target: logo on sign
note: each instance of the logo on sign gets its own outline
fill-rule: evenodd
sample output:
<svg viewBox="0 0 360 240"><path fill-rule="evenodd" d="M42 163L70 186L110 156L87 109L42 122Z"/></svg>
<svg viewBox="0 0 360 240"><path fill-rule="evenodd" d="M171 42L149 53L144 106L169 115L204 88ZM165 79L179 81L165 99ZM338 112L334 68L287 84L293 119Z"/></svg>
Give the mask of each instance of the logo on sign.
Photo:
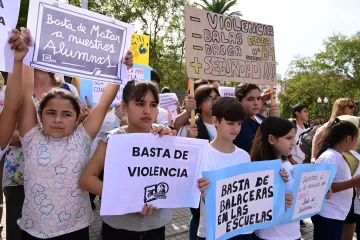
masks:
<svg viewBox="0 0 360 240"><path fill-rule="evenodd" d="M52 60L52 59L51 55L47 54L43 54L43 61L46 62L56 62L56 60Z"/></svg>
<svg viewBox="0 0 360 240"><path fill-rule="evenodd" d="M152 185L144 187L144 203L150 202L159 199L166 199L166 194L169 190L169 187L167 183L162 182L162 183Z"/></svg>

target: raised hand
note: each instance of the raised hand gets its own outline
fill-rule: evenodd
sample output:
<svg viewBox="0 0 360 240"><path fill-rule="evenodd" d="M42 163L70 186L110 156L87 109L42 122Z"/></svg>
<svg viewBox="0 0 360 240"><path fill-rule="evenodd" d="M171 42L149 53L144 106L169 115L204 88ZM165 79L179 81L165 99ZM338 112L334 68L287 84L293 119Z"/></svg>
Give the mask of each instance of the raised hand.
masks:
<svg viewBox="0 0 360 240"><path fill-rule="evenodd" d="M21 39L20 34L20 33L17 29L13 29L15 30L12 30L13 36L12 35L8 41L9 44L11 44L11 49L15 51L14 58L15 61L22 61L28 52L28 47L25 42Z"/></svg>

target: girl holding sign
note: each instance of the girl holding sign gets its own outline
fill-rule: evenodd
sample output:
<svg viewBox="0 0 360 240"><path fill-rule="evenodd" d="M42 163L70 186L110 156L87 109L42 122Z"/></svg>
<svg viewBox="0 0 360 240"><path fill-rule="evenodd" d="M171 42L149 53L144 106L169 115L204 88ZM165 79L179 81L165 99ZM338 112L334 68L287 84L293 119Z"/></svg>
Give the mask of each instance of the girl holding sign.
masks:
<svg viewBox="0 0 360 240"><path fill-rule="evenodd" d="M314 240L326 239L333 240L341 239L345 220L350 210L353 199L353 190L352 188L360 186L360 178L358 177L352 178L350 167L344 158L342 154L355 148L358 136L358 126L355 126L352 122L340 120L337 117L334 121L329 123L325 130L325 133L320 141L319 146L316 163L320 163L335 164L337 168L336 174L331 187L333 192L332 198L327 201L325 206L319 214L314 216L311 218L314 225Z"/></svg>
<svg viewBox="0 0 360 240"><path fill-rule="evenodd" d="M11 44L11 49L15 51L14 60L13 72L8 74L8 82L6 90L5 102L8 103L4 107L0 116L0 159L2 158L8 145L14 131L16 127L17 119L20 108L21 103L21 99L19 96L21 92L22 80L22 71L23 59L26 55L28 51L27 45L21 40L19 32L16 28L13 32L13 36L9 39L8 43Z"/></svg>
<svg viewBox="0 0 360 240"><path fill-rule="evenodd" d="M84 121L79 124L80 114L80 100L72 93L64 89L54 88L47 93L39 104L39 121L33 99L34 75L31 67L26 67L24 74L30 79L24 84L21 114L18 127L25 158L24 180L25 198L21 218L17 221L23 232L22 239L49 239L66 240L89 239L89 225L94 221L88 193L80 189L78 183L79 177L88 159L92 140L97 135L109 107L117 93L119 86L112 84L106 87L99 102ZM132 67L132 59L126 58L124 63Z"/></svg>
<svg viewBox="0 0 360 240"><path fill-rule="evenodd" d="M141 81L135 81L133 80L128 82L124 88L122 98L123 109L127 112L128 121L128 125L118 128L107 133L102 134L101 140L93 156L84 170L80 179L80 187L84 190L88 191L99 196L102 196L103 182L98 177L100 173L104 170L105 157L107 146L108 136L114 134L148 133L152 132L161 136L165 134L175 135L175 132L164 131L160 128L154 129L154 124L158 111L159 98L157 88L151 82ZM117 216L103 216L103 240L123 239L132 240L165 240L165 225L171 221L172 217L172 209L156 209L151 205L145 204L142 210L138 213L134 213Z"/></svg>
<svg viewBox="0 0 360 240"><path fill-rule="evenodd" d="M288 156L295 144L295 135L296 131L294 125L289 120L278 117L267 117L262 123L256 133L250 155L253 162L254 161L258 161L282 159L282 156ZM268 240L294 240L301 239L300 224L298 221L293 223L285 224L269 228L257 230L255 232L256 239L261 240L265 239ZM289 180L286 184L286 191L290 192L293 183L295 179L294 176L294 170L292 165L289 161L285 160L282 165L289 174ZM286 204L286 208L291 207L293 196L291 193L287 193L285 197Z"/></svg>

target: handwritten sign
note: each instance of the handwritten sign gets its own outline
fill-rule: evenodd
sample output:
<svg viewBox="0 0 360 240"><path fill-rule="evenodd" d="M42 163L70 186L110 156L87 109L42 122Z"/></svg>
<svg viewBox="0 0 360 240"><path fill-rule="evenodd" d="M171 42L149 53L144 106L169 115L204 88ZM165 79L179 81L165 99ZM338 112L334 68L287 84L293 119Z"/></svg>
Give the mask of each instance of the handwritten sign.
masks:
<svg viewBox="0 0 360 240"><path fill-rule="evenodd" d="M235 88L233 87L224 87L220 86L219 88L219 92L221 97L235 97Z"/></svg>
<svg viewBox="0 0 360 240"><path fill-rule="evenodd" d="M176 94L174 93L168 93L164 94L159 94L160 103L159 101L159 107L164 109L170 111L172 115L172 119L174 119L177 115L178 99Z"/></svg>
<svg viewBox="0 0 360 240"><path fill-rule="evenodd" d="M284 223L293 222L308 218L319 213L324 205L326 201L325 196L331 185L335 176L336 170L336 166L332 164L298 164L294 166L295 173L290 174L296 174L294 183L291 191L294 197L294 200L291 208L287 209Z"/></svg>
<svg viewBox="0 0 360 240"><path fill-rule="evenodd" d="M217 14L188 6L185 6L186 57L187 65L187 74L188 78L218 80L225 80L235 82L242 82L258 84L276 84L276 67L274 43L274 30L272 26L248 21L241 19Z"/></svg>
<svg viewBox="0 0 360 240"><path fill-rule="evenodd" d="M132 34L131 46L131 50L133 54L133 63L148 66L149 64L149 58L150 40L150 36L146 35L144 35Z"/></svg>
<svg viewBox="0 0 360 240"><path fill-rule="evenodd" d="M212 184L206 191L205 204L206 208L207 234L206 239L228 239L237 235L258 229L265 228L279 224L284 213L285 183L279 173L281 166L281 160L274 160L270 161L266 161L246 163L219 170L213 171L203 172L203 177L208 178Z"/></svg>
<svg viewBox="0 0 360 240"><path fill-rule="evenodd" d="M151 134L120 134L110 136L107 148L105 163L104 182L100 214L103 215L119 215L141 211L145 203L158 208L172 208L191 207L195 208L199 206L200 193L197 187L197 180L201 175L204 163L204 159L208 159L208 141L197 139L192 139L167 136L160 138Z"/></svg>
<svg viewBox="0 0 360 240"><path fill-rule="evenodd" d="M125 84L127 80L127 71L126 66L122 63L127 51L130 47L132 30L132 25L124 23L96 13L79 8L54 0L31 0L29 6L28 25L34 38L35 47L30 50L25 62L32 67L44 70L87 79Z"/></svg>
<svg viewBox="0 0 360 240"><path fill-rule="evenodd" d="M101 94L102 94L107 84L106 82L96 81L92 81L84 79L81 79L80 86L80 97L83 103L85 104L86 103L85 98L85 96L87 96L93 106L97 104L99 102ZM128 80L150 80L151 76L151 72L150 67L146 66L142 66L134 64L133 68L129 69L128 72ZM119 89L118 93L114 101L110 107L115 107L115 105L121 102L122 96L122 92L125 85L123 84L122 84Z"/></svg>
<svg viewBox="0 0 360 240"><path fill-rule="evenodd" d="M10 49L10 44L9 46L8 41L9 37L13 35L12 34L11 30L16 28L16 24L17 24L20 6L20 0L0 0L0 44L1 46L0 51L0 55L2 59L0 62L0 71L12 72L13 68L14 60L14 51Z"/></svg>

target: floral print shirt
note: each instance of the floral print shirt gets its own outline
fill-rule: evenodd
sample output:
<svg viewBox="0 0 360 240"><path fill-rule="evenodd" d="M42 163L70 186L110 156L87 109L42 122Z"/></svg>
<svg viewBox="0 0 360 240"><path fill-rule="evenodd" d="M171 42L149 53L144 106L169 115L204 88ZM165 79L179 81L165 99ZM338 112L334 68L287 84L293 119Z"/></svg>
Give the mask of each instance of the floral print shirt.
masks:
<svg viewBox="0 0 360 240"><path fill-rule="evenodd" d="M24 156L23 152L22 147L13 146L9 146L6 152L4 165L3 174L2 185L3 187L24 185L24 180L23 176L24 170ZM38 102L34 94L33 96L33 100L36 106L38 107ZM5 94L1 95L0 96L0 102L4 102Z"/></svg>

